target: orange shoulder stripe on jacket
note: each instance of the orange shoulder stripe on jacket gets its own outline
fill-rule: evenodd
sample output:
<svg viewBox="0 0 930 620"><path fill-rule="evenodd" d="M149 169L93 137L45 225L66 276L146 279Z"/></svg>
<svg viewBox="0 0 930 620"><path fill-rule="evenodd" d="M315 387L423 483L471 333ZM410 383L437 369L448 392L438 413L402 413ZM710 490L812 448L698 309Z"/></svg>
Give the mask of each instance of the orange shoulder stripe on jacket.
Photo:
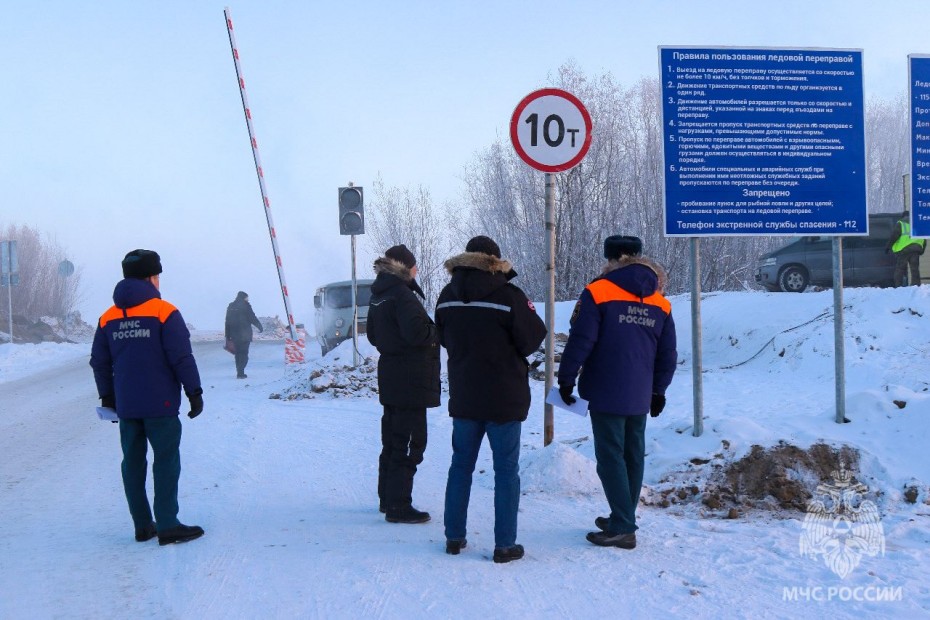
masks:
<svg viewBox="0 0 930 620"><path fill-rule="evenodd" d="M104 327L109 321L132 317L157 317L161 323L165 322L172 312L177 308L170 303L161 299L155 298L136 306L132 307L125 310L125 315L123 309L113 306L106 311L100 318L100 327Z"/></svg>
<svg viewBox="0 0 930 620"><path fill-rule="evenodd" d="M601 279L593 282L586 287L591 294L596 304L612 301L621 301L640 302L651 305L657 306L667 314L671 314L671 303L663 296L659 293L655 293L645 298L641 298L629 292L610 281L605 279Z"/></svg>

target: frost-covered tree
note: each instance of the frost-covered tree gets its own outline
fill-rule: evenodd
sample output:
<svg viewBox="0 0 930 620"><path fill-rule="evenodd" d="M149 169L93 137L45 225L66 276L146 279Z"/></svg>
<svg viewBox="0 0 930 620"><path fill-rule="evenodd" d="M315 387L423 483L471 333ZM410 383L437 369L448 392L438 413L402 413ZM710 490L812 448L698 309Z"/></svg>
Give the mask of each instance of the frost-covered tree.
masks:
<svg viewBox="0 0 930 620"><path fill-rule="evenodd" d="M59 265L66 257L65 251L55 240L43 235L35 228L11 224L0 228L0 240L17 242L19 283L12 290L12 311L14 316L21 316L34 321L42 317L64 318L73 311L78 301L81 279L80 268L68 277L59 274ZM0 296L0 314L4 327L8 319L9 297L10 289L4 287Z"/></svg>
<svg viewBox="0 0 930 620"><path fill-rule="evenodd" d="M439 293L447 281L443 265L450 252L444 209L434 203L428 189L422 186L415 188L388 187L380 177L373 184L373 198L368 202L366 218L366 241L373 254L380 256L390 247L403 243L413 252L417 259L418 274L417 279L426 296L428 308L432 308Z"/></svg>

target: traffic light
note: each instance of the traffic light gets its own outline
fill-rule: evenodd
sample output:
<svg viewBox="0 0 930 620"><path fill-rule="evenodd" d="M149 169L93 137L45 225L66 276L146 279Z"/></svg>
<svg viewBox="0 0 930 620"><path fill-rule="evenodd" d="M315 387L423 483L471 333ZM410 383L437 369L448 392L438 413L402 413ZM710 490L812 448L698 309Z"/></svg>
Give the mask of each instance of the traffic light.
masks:
<svg viewBox="0 0 930 620"><path fill-rule="evenodd" d="M339 217L340 235L357 235L364 234L364 217L363 190L361 187L350 186L338 188Z"/></svg>

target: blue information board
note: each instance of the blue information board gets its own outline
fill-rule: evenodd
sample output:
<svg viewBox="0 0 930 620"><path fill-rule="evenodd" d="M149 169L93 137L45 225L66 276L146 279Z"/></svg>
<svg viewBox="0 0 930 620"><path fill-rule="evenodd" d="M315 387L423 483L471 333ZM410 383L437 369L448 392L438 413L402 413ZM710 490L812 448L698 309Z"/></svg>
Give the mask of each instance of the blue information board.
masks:
<svg viewBox="0 0 930 620"><path fill-rule="evenodd" d="M930 56L920 55L909 55L909 75L911 146L910 200L911 204L912 237L930 237Z"/></svg>
<svg viewBox="0 0 930 620"><path fill-rule="evenodd" d="M861 50L663 47L659 48L663 107L665 234L671 236L776 235L859 235L868 233L862 63Z"/></svg>

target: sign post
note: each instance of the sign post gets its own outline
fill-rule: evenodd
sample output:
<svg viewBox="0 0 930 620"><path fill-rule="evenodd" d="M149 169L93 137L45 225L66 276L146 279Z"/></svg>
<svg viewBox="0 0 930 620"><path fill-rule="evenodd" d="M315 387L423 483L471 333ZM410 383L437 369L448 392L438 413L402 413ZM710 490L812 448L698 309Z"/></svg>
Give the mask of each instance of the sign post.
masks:
<svg viewBox="0 0 930 620"><path fill-rule="evenodd" d="M18 283L19 276L18 272L17 241L2 241L0 244L0 285L8 289L8 309L9 331L10 344L13 344L12 292L12 287Z"/></svg>
<svg viewBox="0 0 930 620"><path fill-rule="evenodd" d="M549 392L553 384L554 368L555 241L555 173L569 169L580 163L589 149L592 135L592 123L588 111L577 97L561 89L547 88L531 92L516 107L511 117L510 132L513 145L520 158L531 167L545 173L545 220L547 259L546 263L547 281L547 296L545 308L545 320L547 329L545 359L545 394ZM544 446L548 446L554 438L553 406L544 403Z"/></svg>

